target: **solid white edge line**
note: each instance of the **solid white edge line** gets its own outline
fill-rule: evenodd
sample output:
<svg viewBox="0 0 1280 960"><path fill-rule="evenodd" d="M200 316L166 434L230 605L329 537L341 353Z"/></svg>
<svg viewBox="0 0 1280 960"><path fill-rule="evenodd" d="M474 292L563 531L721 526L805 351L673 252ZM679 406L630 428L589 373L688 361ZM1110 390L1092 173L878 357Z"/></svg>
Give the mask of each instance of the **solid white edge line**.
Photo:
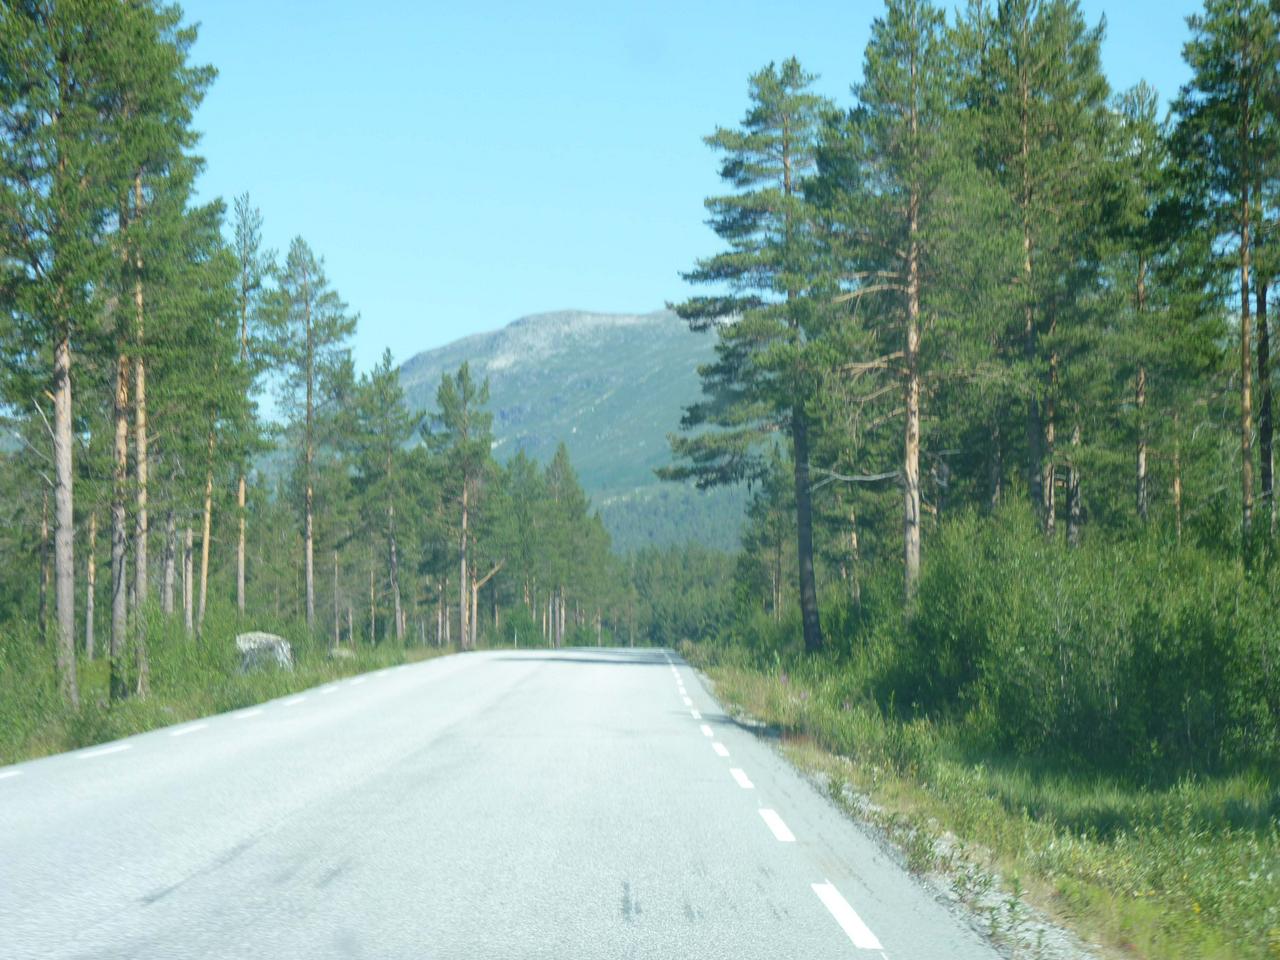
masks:
<svg viewBox="0 0 1280 960"><path fill-rule="evenodd" d="M701 712L695 709L691 709L690 713L693 719L697 720L701 720L702 718Z"/></svg>
<svg viewBox="0 0 1280 960"><path fill-rule="evenodd" d="M231 715L235 719L248 719L259 715L263 712L261 708L250 708Z"/></svg>
<svg viewBox="0 0 1280 960"><path fill-rule="evenodd" d="M758 812L778 841L783 842L795 842L795 836L775 810L761 807Z"/></svg>
<svg viewBox="0 0 1280 960"><path fill-rule="evenodd" d="M856 948L868 950L883 950L881 943L830 881L820 884L811 884L811 888L851 940Z"/></svg>
<svg viewBox="0 0 1280 960"><path fill-rule="evenodd" d="M181 737L207 728L208 723L194 723L169 732L171 737Z"/></svg>
<svg viewBox="0 0 1280 960"><path fill-rule="evenodd" d="M717 741L712 744L713 749L720 757L729 757L729 752L723 743Z"/></svg>
<svg viewBox="0 0 1280 960"><path fill-rule="evenodd" d="M77 755L78 759L83 760L90 759L126 751L131 749L131 745L127 744L116 744L85 752Z"/></svg>
<svg viewBox="0 0 1280 960"><path fill-rule="evenodd" d="M712 730L709 725L702 724L700 728L703 735L707 737L711 737L714 735Z"/></svg>
<svg viewBox="0 0 1280 960"><path fill-rule="evenodd" d="M21 770L10 770L8 771L0 771L0 780L16 777L22 775L23 771Z"/></svg>

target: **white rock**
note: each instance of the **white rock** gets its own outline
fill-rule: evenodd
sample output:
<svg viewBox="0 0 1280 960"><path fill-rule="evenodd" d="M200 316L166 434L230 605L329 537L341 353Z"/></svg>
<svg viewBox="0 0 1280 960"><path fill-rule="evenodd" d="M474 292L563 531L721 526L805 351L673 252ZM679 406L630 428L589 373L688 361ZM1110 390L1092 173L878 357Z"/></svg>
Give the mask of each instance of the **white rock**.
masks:
<svg viewBox="0 0 1280 960"><path fill-rule="evenodd" d="M235 643L240 655L242 673L267 665L272 664L291 671L293 664L290 644L280 636L262 632L250 632L236 636Z"/></svg>

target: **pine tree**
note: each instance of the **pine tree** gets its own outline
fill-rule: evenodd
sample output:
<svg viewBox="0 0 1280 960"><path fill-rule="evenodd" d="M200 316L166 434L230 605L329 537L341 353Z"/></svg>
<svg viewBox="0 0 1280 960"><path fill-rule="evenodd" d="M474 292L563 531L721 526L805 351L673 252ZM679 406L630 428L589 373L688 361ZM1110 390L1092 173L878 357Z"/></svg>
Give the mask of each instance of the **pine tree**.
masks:
<svg viewBox="0 0 1280 960"><path fill-rule="evenodd" d="M474 537L468 526L491 461L492 414L483 409L489 401L488 379L478 383L473 378L468 364L464 362L455 375L444 373L437 394L438 413L423 425L424 438L432 448L444 456L451 495L457 505L459 524L457 530L459 577L460 642L465 649L470 643L470 588L469 547Z"/></svg>
<svg viewBox="0 0 1280 960"><path fill-rule="evenodd" d="M750 80L751 105L739 129L720 128L705 141L724 155L719 174L736 192L706 200L712 227L731 249L701 261L684 279L730 290L727 295L697 296L673 307L696 330L714 329L718 335L717 360L699 370L707 400L687 408L681 427L692 435L671 438L677 464L660 472L667 479L695 479L700 487L758 479L764 470L763 439L774 429L788 430L793 449L799 593L806 651L818 651L823 645L816 594L809 467L809 416L806 405L814 390L814 379L804 355L813 309L804 296L814 283L812 216L803 196L804 182L813 172L820 123L828 103L810 91L814 79L794 58L759 71Z"/></svg>
<svg viewBox="0 0 1280 960"><path fill-rule="evenodd" d="M13 322L7 352L31 373L24 383L53 397L52 448L54 491L54 584L58 669L63 696L73 705L78 704L75 651L72 356L75 349L87 347L103 316L105 306L99 299L102 278L108 274L109 253L105 240L126 177L121 93L128 89L127 64L107 52L131 47L128 26L132 8L105 0L70 0L55 5L25 4L7 8L0 20L0 187L0 230L3 236L5 299ZM24 402L34 402L34 394L24 391ZM82 30L84 23L94 23L94 31Z"/></svg>
<svg viewBox="0 0 1280 960"><path fill-rule="evenodd" d="M274 269L274 254L262 248L262 214L252 205L248 193L237 196L234 204L233 249L238 266L237 297L240 319L239 337L240 341L239 362L249 377L251 391L264 365L264 312L267 294L266 284ZM243 616L246 608L246 528L247 462L241 465L237 482L237 542L236 597L237 608ZM246 461L249 448L242 455Z"/></svg>
<svg viewBox="0 0 1280 960"><path fill-rule="evenodd" d="M993 175L1015 212L1017 237L1021 244L1021 270L1011 290L1016 309L1002 343L1015 397L1026 406L1026 479L1047 533L1054 533L1057 517L1057 428L1064 399L1060 389L1063 343L1084 320L1081 304L1096 275L1097 194L1107 126L1108 86L1100 65L1101 25L1088 29L1075 0L1001 0L993 12L985 0L973 0L960 29L958 43L969 66L963 98L977 120L976 142L979 165Z"/></svg>
<svg viewBox="0 0 1280 960"><path fill-rule="evenodd" d="M273 292L270 322L273 331L274 355L284 372L284 402L296 420L300 419L303 484L303 529L305 609L308 626L315 627L314 533L314 482L313 469L316 453L316 393L318 380L327 366L339 361L345 353L347 341L355 329L356 319L328 282L322 261L317 258L303 239L299 237L293 241L279 278L279 289Z"/></svg>
<svg viewBox="0 0 1280 960"><path fill-rule="evenodd" d="M1193 38L1184 46L1184 56L1194 75L1172 106L1178 118L1173 148L1209 214L1209 229L1232 246L1239 300L1241 533L1245 556L1249 556L1252 539L1254 500L1252 353L1253 324L1251 288L1254 252L1257 241L1261 185L1274 177L1280 154L1277 138L1277 72L1280 68L1280 13L1262 0L1207 0L1204 13L1188 19Z"/></svg>

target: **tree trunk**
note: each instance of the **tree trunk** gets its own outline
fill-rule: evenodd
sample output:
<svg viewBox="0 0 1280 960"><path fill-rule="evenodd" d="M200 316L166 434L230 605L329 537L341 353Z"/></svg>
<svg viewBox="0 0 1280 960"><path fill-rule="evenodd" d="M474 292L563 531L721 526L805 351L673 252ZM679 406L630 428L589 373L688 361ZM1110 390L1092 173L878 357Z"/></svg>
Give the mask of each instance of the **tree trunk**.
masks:
<svg viewBox="0 0 1280 960"><path fill-rule="evenodd" d="M1259 399L1258 430L1259 438L1261 497L1267 504L1269 512L1269 532L1274 535L1277 519L1277 513L1273 490L1274 466L1273 439L1273 397L1270 368L1268 315L1267 311L1268 283L1260 279L1256 287L1256 311L1258 339L1257 356Z"/></svg>
<svg viewBox="0 0 1280 960"><path fill-rule="evenodd" d="M37 620L40 642L47 643L49 638L49 608L50 562L49 492L46 486L42 491L42 504L40 530L38 595L38 613Z"/></svg>
<svg viewBox="0 0 1280 960"><path fill-rule="evenodd" d="M1078 459L1082 442L1082 428L1078 419L1074 422L1071 440L1072 454L1069 475L1068 508L1069 513L1068 542L1071 547L1078 547L1080 542L1083 518L1083 510L1081 480L1081 467Z"/></svg>
<svg viewBox="0 0 1280 960"><path fill-rule="evenodd" d="M334 646L335 650L341 644L340 629L340 616L339 593L338 587L339 583L339 563L338 552L335 548L333 552L333 584Z"/></svg>
<svg viewBox="0 0 1280 960"><path fill-rule="evenodd" d="M794 480L796 504L798 579L805 651L812 654L824 648L820 623L814 566L812 532L812 510L810 492L809 469L808 430L807 416L800 403L796 403L792 410L792 436L794 448Z"/></svg>
<svg viewBox="0 0 1280 960"><path fill-rule="evenodd" d="M149 588L148 554L149 527L148 514L148 451L145 359L141 348L144 335L144 304L141 278L142 260L140 254L135 253L135 281L134 285L135 335L139 350L134 362L134 428L136 499L134 542L135 570L133 588L136 607L135 631L136 695L144 698L149 690L149 663L147 651L147 623L145 611ZM135 177L135 202L140 213L141 207L141 178Z"/></svg>
<svg viewBox="0 0 1280 960"><path fill-rule="evenodd" d="M1046 536L1052 538L1056 530L1056 494L1055 459L1056 455L1055 394L1057 383L1057 358L1056 354L1050 357L1049 385L1043 409L1042 490L1042 504L1044 529Z"/></svg>
<svg viewBox="0 0 1280 960"><path fill-rule="evenodd" d="M399 643L404 641L404 625L398 565L397 545L395 529L395 518L394 503L388 501L389 572L396 627L396 638Z"/></svg>
<svg viewBox="0 0 1280 960"><path fill-rule="evenodd" d="M237 607L241 615L245 614L246 598L246 478L242 471L238 479L237 500L238 522L237 563Z"/></svg>
<svg viewBox="0 0 1280 960"><path fill-rule="evenodd" d="M65 331L55 347L53 388L54 392L54 427L53 448L55 475L54 587L57 628L57 662L61 692L65 700L75 709L80 705L75 656L73 454L71 355L69 335Z"/></svg>
<svg viewBox="0 0 1280 960"><path fill-rule="evenodd" d="M1136 508L1139 519L1145 523L1149 514L1148 474L1147 462L1148 458L1145 415L1147 374L1145 366L1139 366L1137 373L1135 400L1137 420L1136 485Z"/></svg>
<svg viewBox="0 0 1280 960"><path fill-rule="evenodd" d="M903 477L904 516L904 594L908 605L913 599L919 577L920 559L920 492L919 469L920 437L920 387L918 363L920 339L919 312L919 253L915 239L917 231L917 198L913 195L910 202L908 267L905 365L906 369Z"/></svg>
<svg viewBox="0 0 1280 960"><path fill-rule="evenodd" d="M314 460L314 339L312 324L309 277L304 277L305 367L306 386L304 456L304 566L306 619L309 630L314 628L315 615L313 517L314 495L312 475Z"/></svg>
<svg viewBox="0 0 1280 960"><path fill-rule="evenodd" d="M1252 319L1250 314L1251 218L1252 199L1247 186L1242 193L1240 249L1240 286L1241 308L1240 328L1241 346L1241 475L1242 497L1242 545L1246 562L1251 559L1253 498L1252 425L1252 397L1251 372L1253 360L1251 343L1252 335Z"/></svg>
<svg viewBox="0 0 1280 960"><path fill-rule="evenodd" d="M185 529L184 556L184 571L183 592L185 625L188 635L194 635L194 619L193 615L194 597L193 568L194 538L192 527L188 524Z"/></svg>
<svg viewBox="0 0 1280 960"><path fill-rule="evenodd" d="M373 645L377 643L376 634L376 610L375 587L373 563L371 556L369 570L369 590L370 612L370 644Z"/></svg>
<svg viewBox="0 0 1280 960"><path fill-rule="evenodd" d="M468 479L464 476L462 485L461 504L460 568L460 642L462 649L466 649L469 635L468 628L468 612L469 606L467 594L469 581L468 577L467 550L468 528Z"/></svg>
<svg viewBox="0 0 1280 960"><path fill-rule="evenodd" d="M1147 431L1146 414L1147 372L1145 365L1139 365L1137 372L1135 398L1137 440L1136 461L1136 508L1140 520L1145 523L1149 515ZM1146 299L1146 280L1147 264L1145 258L1139 261L1136 291L1136 311L1140 319L1145 311Z"/></svg>
<svg viewBox="0 0 1280 960"><path fill-rule="evenodd" d="M215 446L214 436L211 432L208 442L209 464L207 468L202 517L202 534L199 601L196 625L197 635L202 635L207 603L208 576L210 555L213 472L212 464Z"/></svg>
<svg viewBox="0 0 1280 960"><path fill-rule="evenodd" d="M348 602L346 609L347 613L348 644L353 650L355 646L354 623L354 615L352 605Z"/></svg>
<svg viewBox="0 0 1280 960"><path fill-rule="evenodd" d="M136 499L134 542L134 593L136 605L141 609L147 601L149 584L148 563L149 520L148 513L148 475L149 469L148 452L145 361L141 353L134 359L134 431ZM143 290L140 277L135 280L134 289L136 337L140 348L143 337ZM135 182L139 205L141 202L140 179ZM141 257L136 260L137 270L141 270ZM142 629L143 619L139 617L138 626Z"/></svg>
<svg viewBox="0 0 1280 960"><path fill-rule="evenodd" d="M117 358L114 410L113 485L112 508L112 626L110 642L110 696L112 700L123 699L127 694L124 657L127 644L128 599L127 584L127 516L126 499L128 448L129 358L122 355Z"/></svg>
<svg viewBox="0 0 1280 960"><path fill-rule="evenodd" d="M177 542L176 519L171 508L166 514L165 544L162 587L162 610L168 616L172 616L174 609L175 563L176 565Z"/></svg>
<svg viewBox="0 0 1280 960"><path fill-rule="evenodd" d="M91 512L89 528L88 553L86 564L85 619L85 654L87 659L92 660L95 655L95 614L97 516L96 510Z"/></svg>

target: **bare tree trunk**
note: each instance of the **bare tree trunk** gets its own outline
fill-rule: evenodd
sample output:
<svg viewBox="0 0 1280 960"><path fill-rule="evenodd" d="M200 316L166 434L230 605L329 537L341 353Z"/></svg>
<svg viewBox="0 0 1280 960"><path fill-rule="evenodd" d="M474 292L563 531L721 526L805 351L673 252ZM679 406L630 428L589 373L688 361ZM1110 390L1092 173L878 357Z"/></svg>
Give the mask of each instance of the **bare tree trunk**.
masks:
<svg viewBox="0 0 1280 960"><path fill-rule="evenodd" d="M370 645L376 644L377 640L376 635L376 610L375 587L373 563L370 556L369 577L370 622Z"/></svg>
<svg viewBox="0 0 1280 960"><path fill-rule="evenodd" d="M184 617L185 625L188 635L194 635L194 622L193 611L194 601L193 564L194 542L193 531L189 523L185 528L183 596L184 606Z"/></svg>
<svg viewBox="0 0 1280 960"><path fill-rule="evenodd" d="M1069 513L1068 542L1071 547L1078 547L1080 542L1083 518L1083 510L1081 480L1081 467L1079 461L1079 455L1082 442L1082 429L1077 415L1073 428L1071 441L1072 453L1069 476L1069 492L1068 507Z"/></svg>
<svg viewBox="0 0 1280 960"><path fill-rule="evenodd" d="M340 630L340 611L338 586L339 582L339 573L338 552L335 548L333 552L333 594L334 634L334 647L336 648L341 645Z"/></svg>
<svg viewBox="0 0 1280 960"><path fill-rule="evenodd" d="M197 635L202 635L206 611L210 551L213 475L212 465L215 443L214 437L211 433L208 442L209 464L206 473L203 510L199 601L196 627Z"/></svg>
<svg viewBox="0 0 1280 960"><path fill-rule="evenodd" d="M1149 512L1147 431L1146 416L1147 372L1145 365L1140 364L1137 371L1135 398L1137 437L1136 466L1136 504L1138 516L1143 523L1147 521ZM1145 311L1146 299L1146 280L1147 264L1145 258L1139 261L1136 291L1136 310L1140 319Z"/></svg>
<svg viewBox="0 0 1280 960"><path fill-rule="evenodd" d="M148 513L148 479L149 467L148 452L145 360L141 350L144 334L144 304L141 278L142 262L140 254L135 254L135 267L136 271L134 287L135 335L140 354L134 359L134 444L135 452L136 502L134 544L134 592L136 605L141 609L147 601L149 584L148 561L149 520ZM135 202L140 213L142 201L140 176L135 179ZM143 622L139 617L139 630Z"/></svg>
<svg viewBox="0 0 1280 960"><path fill-rule="evenodd" d="M1251 373L1253 359L1251 342L1252 334L1252 322L1250 312L1251 228L1252 199L1247 186L1243 192L1241 211L1240 262L1239 268L1241 307L1240 327L1241 349L1241 474L1242 496L1242 546L1247 563L1251 557L1253 498L1252 413L1252 396Z"/></svg>
<svg viewBox="0 0 1280 960"><path fill-rule="evenodd" d="M177 547L177 539L176 520L173 510L169 509L166 514L165 544L162 587L162 610L167 616L171 616L174 611L175 570Z"/></svg>
<svg viewBox="0 0 1280 960"><path fill-rule="evenodd" d="M914 596L919 577L920 559L920 491L919 468L920 436L920 385L918 363L920 340L919 311L919 252L916 244L918 199L914 194L909 201L909 235L905 364L906 368L903 479L904 511L904 595L909 604Z"/></svg>
<svg viewBox="0 0 1280 960"><path fill-rule="evenodd" d="M38 615L37 620L41 643L47 643L49 638L49 591L51 575L50 562L49 493L46 486L42 491L42 503L40 533L38 597Z"/></svg>
<svg viewBox="0 0 1280 960"><path fill-rule="evenodd" d="M1260 279L1256 286L1256 309L1258 337L1257 356L1259 399L1258 423L1260 463L1260 482L1262 499L1267 503L1269 514L1269 532L1274 536L1277 520L1277 513L1273 490L1274 466L1273 439L1273 394L1271 381L1268 315L1267 311L1268 283Z"/></svg>
<svg viewBox="0 0 1280 960"><path fill-rule="evenodd" d="M469 646L474 650L477 646L477 635L478 589L477 582L473 576L471 580L469 602L470 606L469 619L470 635L468 640Z"/></svg>
<svg viewBox="0 0 1280 960"><path fill-rule="evenodd" d="M1136 506L1139 519L1145 523L1148 518L1149 508L1146 424L1146 382L1147 378L1145 366L1138 366L1135 399L1137 419L1136 490Z"/></svg>
<svg viewBox="0 0 1280 960"><path fill-rule="evenodd" d="M395 516L394 503L388 502L389 560L390 583L392 594L396 627L396 639L401 643L404 639L404 625L398 565L397 545L395 529Z"/></svg>
<svg viewBox="0 0 1280 960"><path fill-rule="evenodd" d="M856 607L860 607L862 598L861 593L861 579L860 572L861 562L856 513L850 511L850 547L851 551L850 574L852 599Z"/></svg>
<svg viewBox="0 0 1280 960"><path fill-rule="evenodd" d="M348 602L346 609L347 613L348 645L354 649L355 645L354 622L353 606Z"/></svg>
<svg viewBox="0 0 1280 960"><path fill-rule="evenodd" d="M460 644L464 650L467 646L469 633L468 628L468 610L469 606L467 594L469 580L468 575L467 551L468 529L468 479L464 476L462 485L461 506L460 569Z"/></svg>
<svg viewBox="0 0 1280 960"><path fill-rule="evenodd" d="M306 614L308 629L314 629L315 615L313 517L314 495L312 474L314 461L314 340L312 322L309 277L304 277L305 327L306 331L305 358L306 397L305 402L304 477L305 488L304 499L304 567Z"/></svg>
<svg viewBox="0 0 1280 960"><path fill-rule="evenodd" d="M791 427L794 451L794 484L796 503L798 582L805 652L814 653L822 650L823 642L816 590L816 579L814 567L812 529L812 511L809 474L808 427L806 414L801 403L797 402L792 408Z"/></svg>
<svg viewBox="0 0 1280 960"><path fill-rule="evenodd" d="M92 660L95 655L95 614L97 516L96 510L91 512L89 528L88 553L86 564L85 623L85 658Z"/></svg>
<svg viewBox="0 0 1280 960"><path fill-rule="evenodd" d="M110 696L112 700L123 699L127 694L124 657L127 644L128 610L127 572L127 515L126 500L128 445L129 359L122 355L117 358L114 410L113 484L112 507L112 626L110 642Z"/></svg>
<svg viewBox="0 0 1280 960"><path fill-rule="evenodd" d="M57 631L57 662L61 692L65 700L75 709L80 705L75 655L73 459L71 356L69 335L64 331L55 348L53 388L54 396L54 427L53 446L55 481L54 584Z"/></svg>
<svg viewBox="0 0 1280 960"><path fill-rule="evenodd" d="M1052 355L1050 361L1049 388L1044 402L1043 417L1042 505L1044 530L1047 537L1053 538L1056 530L1056 502L1055 459L1056 455L1055 394L1057 382L1057 355Z"/></svg>
<svg viewBox="0 0 1280 960"><path fill-rule="evenodd" d="M237 499L238 522L237 565L237 607L241 615L245 614L246 601L246 479L242 470L238 480Z"/></svg>

